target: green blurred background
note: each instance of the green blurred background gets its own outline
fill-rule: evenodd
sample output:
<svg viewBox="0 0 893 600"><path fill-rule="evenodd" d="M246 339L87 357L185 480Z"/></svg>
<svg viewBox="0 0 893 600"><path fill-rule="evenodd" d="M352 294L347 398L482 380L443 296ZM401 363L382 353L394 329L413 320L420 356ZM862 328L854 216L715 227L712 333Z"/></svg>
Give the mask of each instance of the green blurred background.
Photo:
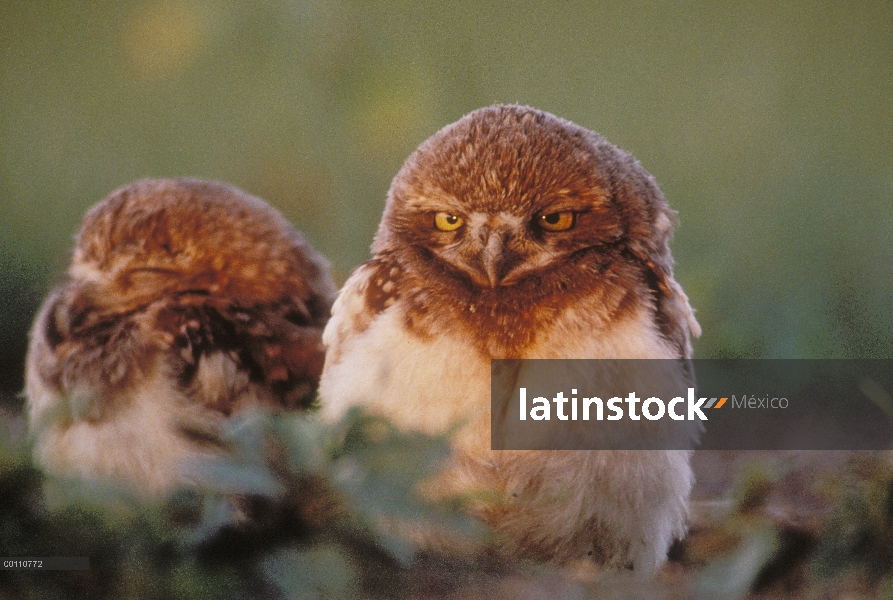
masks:
<svg viewBox="0 0 893 600"><path fill-rule="evenodd" d="M184 175L228 181L274 204L332 261L339 284L367 255L391 178L418 143L472 109L495 102L531 104L595 130L634 155L653 173L681 221L673 246L678 278L690 296L704 330L695 350L700 357L893 357L893 2L828 3L803 0L792 2L399 2L154 0L41 2L1 0L0 11L0 383L5 394L20 390L27 329L42 297L64 269L83 212L114 189L139 178Z"/></svg>

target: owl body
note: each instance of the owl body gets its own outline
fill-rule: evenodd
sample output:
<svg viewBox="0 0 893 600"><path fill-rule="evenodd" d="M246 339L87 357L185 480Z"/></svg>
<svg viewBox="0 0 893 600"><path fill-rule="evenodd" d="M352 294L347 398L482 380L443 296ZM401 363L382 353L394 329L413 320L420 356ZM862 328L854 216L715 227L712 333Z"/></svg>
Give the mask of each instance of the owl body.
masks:
<svg viewBox="0 0 893 600"><path fill-rule="evenodd" d="M180 486L202 483L193 463L227 454L220 430L233 414L248 407L301 408L310 403L323 363L321 335L335 291L325 262L277 212L260 200L224 184L188 179L140 181L117 191L86 213L66 277L50 294L33 324L27 362L26 387L28 413L38 463L51 473L61 476L118 483L155 497Z"/></svg>
<svg viewBox="0 0 893 600"><path fill-rule="evenodd" d="M321 410L325 419L336 422L351 406L360 406L407 430L438 436L459 425L454 441L455 455L426 491L434 497L500 493L499 502L478 504L474 512L503 535L504 552L560 563L592 559L611 567L630 568L647 575L664 562L668 545L685 532L686 503L693 481L687 451L491 451L491 358L506 358L481 349L491 343L481 331L482 338L474 341L450 328L421 335L405 323L406 307L398 300L373 317L364 298L373 285L374 269L367 264L356 271L342 290L324 340L330 349L320 388ZM643 311L607 328L598 317L582 320L579 314L596 315L584 304L552 317L539 333L537 342L512 358L616 358L621 350L623 358L673 358L675 353ZM462 545L413 531L407 534L422 545L453 549ZM338 327L365 328L361 335L338 336ZM579 373L565 379L579 381Z"/></svg>
<svg viewBox="0 0 893 600"><path fill-rule="evenodd" d="M437 497L486 490L495 500L477 503L473 511L498 532L504 549L511 553L559 563L591 558L601 564L648 574L664 563L670 542L684 534L687 499L693 482L688 451L493 451L490 436L490 360L502 358L689 358L691 332L699 331L686 297L673 278L668 243L675 218L650 176L635 160L594 133L533 108L496 105L476 111L437 133L410 156L393 182L370 260L355 271L339 294L323 338L328 350L319 392L323 417L335 420L351 406L361 406L407 429L433 434L453 431L453 457L426 489ZM684 382L689 374L681 372L671 377Z"/></svg>

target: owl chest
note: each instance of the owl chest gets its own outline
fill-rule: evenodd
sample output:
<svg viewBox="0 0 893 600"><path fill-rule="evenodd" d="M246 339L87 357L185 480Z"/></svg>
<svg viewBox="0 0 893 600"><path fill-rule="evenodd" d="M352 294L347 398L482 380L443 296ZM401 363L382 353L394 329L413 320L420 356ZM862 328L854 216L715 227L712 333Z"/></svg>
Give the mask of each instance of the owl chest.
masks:
<svg viewBox="0 0 893 600"><path fill-rule="evenodd" d="M650 310L645 306L640 306L620 316L610 316L582 305L578 307L569 308L543 326L533 342L517 357L535 359L641 359L678 358L678 354L673 346L661 333Z"/></svg>
<svg viewBox="0 0 893 600"><path fill-rule="evenodd" d="M490 407L490 359L498 357L527 358L649 358L672 357L672 351L644 312L608 326L600 325L588 315L568 310L548 321L541 322L533 342L517 353L508 354L486 347L488 331L472 331L458 327L444 328L433 335L420 335L408 327L397 305L379 315L364 332L354 336L345 346L340 361L327 363L320 384L323 416L330 420L338 420L351 406L360 406L373 413L386 417L400 427L432 434L440 433L453 425L486 417Z"/></svg>
<svg viewBox="0 0 893 600"><path fill-rule="evenodd" d="M327 363L320 382L323 416L329 420L337 419L353 406L360 406L372 413L384 416L400 427L432 434L442 433L448 426L488 409L489 389L489 357L485 356L467 340L452 334L420 336L406 327L403 317L391 309L379 315L362 334L356 336L345 345L341 359L336 363Z"/></svg>

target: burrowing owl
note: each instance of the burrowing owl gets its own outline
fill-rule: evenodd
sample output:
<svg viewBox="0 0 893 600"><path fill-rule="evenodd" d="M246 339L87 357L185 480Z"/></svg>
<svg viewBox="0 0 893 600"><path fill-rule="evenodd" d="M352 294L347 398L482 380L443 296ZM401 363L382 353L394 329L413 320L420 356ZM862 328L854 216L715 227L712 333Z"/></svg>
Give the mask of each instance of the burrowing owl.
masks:
<svg viewBox="0 0 893 600"><path fill-rule="evenodd" d="M636 160L595 133L544 112L522 106L494 106L478 110L436 133L409 157L393 181L369 261L357 268L341 291L323 337L328 352L319 390L323 415L334 420L351 406L363 406L407 429L439 434L458 424L454 457L435 483L442 493L484 486L500 498L480 504L477 513L498 531L506 550L559 563L590 557L604 565L650 573L664 562L670 542L685 533L686 505L692 482L689 451L494 451L490 449L490 360L494 358L688 358L691 354L690 333L700 334L686 295L673 277L669 243L676 218L652 178Z"/></svg>
<svg viewBox="0 0 893 600"><path fill-rule="evenodd" d="M196 459L220 456L222 450L218 434L229 414L246 407L301 408L310 403L323 365L324 353L321 336L336 289L328 274L326 262L280 214L260 200L225 184L187 179L141 181L118 190L86 213L65 280L50 293L33 326L27 364L26 392L37 461L51 473L94 480L116 481L157 497L178 486L197 482L191 463Z"/></svg>

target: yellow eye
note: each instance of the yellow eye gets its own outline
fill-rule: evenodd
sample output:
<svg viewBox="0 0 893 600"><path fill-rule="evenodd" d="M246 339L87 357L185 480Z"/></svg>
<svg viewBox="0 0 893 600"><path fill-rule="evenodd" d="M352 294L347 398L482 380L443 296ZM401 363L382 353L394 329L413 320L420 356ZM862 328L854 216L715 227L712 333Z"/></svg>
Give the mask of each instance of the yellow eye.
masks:
<svg viewBox="0 0 893 600"><path fill-rule="evenodd" d="M434 223L436 228L442 231L454 231L463 225L463 219L459 216L444 212L440 212L435 215Z"/></svg>
<svg viewBox="0 0 893 600"><path fill-rule="evenodd" d="M563 211L553 213L543 214L538 217L537 222L544 229L550 231L562 231L570 229L574 226L575 218L574 212L570 211Z"/></svg>

